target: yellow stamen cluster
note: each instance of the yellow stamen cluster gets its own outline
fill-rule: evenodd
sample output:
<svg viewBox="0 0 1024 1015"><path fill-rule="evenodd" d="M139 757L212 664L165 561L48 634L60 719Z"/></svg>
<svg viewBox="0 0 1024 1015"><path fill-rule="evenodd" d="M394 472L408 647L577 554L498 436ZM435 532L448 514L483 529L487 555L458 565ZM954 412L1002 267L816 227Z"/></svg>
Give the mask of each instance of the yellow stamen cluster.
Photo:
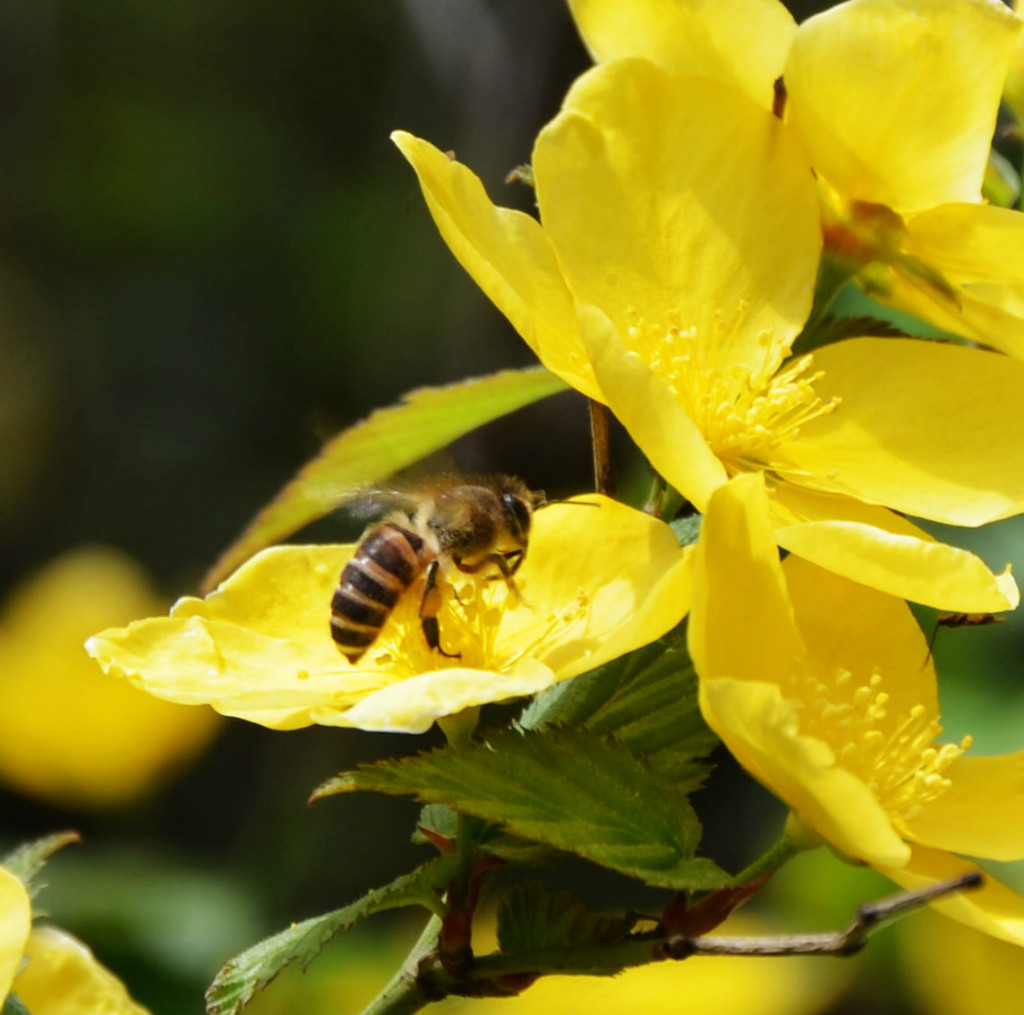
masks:
<svg viewBox="0 0 1024 1015"><path fill-rule="evenodd" d="M517 578L512 589L499 577L458 575L458 582L448 579L439 583L442 605L437 617L442 651L433 651L427 646L419 613L423 582L415 584L400 600L376 642L367 652L364 661L372 666L390 669L396 679L436 670L455 667L500 671L508 669L524 656L543 657L546 646L564 641L573 626L586 623L590 615L586 593L580 591L575 600L531 628L531 638L517 641L514 651L502 651L497 644L503 617L507 610L530 608L525 579Z"/></svg>
<svg viewBox="0 0 1024 1015"><path fill-rule="evenodd" d="M717 311L705 326L682 326L676 314L670 314L668 323L650 322L632 313L626 339L631 354L640 358L664 380L702 432L710 447L732 474L770 466L772 449L797 436L801 427L810 420L835 410L838 401L825 402L812 390L821 373L809 373L813 360L808 354L779 369L790 349L767 332L760 333L753 351L739 364L735 348L747 335L744 324L748 311L744 305L730 321Z"/></svg>
<svg viewBox="0 0 1024 1015"><path fill-rule="evenodd" d="M820 738L836 751L837 763L862 779L894 819L912 820L923 805L945 793L951 784L943 774L944 770L970 747L970 738L966 736L960 744L935 745L934 741L942 729L923 705L917 704L901 715L890 715L890 695L882 689L883 676L874 671L866 683L859 682L849 670L839 670L831 680L823 681L812 675L801 679L797 699L803 707L800 725L802 732Z"/></svg>

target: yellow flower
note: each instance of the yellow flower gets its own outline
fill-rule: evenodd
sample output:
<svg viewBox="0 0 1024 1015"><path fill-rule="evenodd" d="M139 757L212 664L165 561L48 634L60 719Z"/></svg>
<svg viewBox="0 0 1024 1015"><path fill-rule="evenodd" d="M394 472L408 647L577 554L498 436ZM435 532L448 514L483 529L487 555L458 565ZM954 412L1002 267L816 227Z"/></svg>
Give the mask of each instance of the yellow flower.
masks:
<svg viewBox="0 0 1024 1015"><path fill-rule="evenodd" d="M26 944L31 928L31 906L28 894L20 880L0 866L0 998L6 998L20 968Z"/></svg>
<svg viewBox="0 0 1024 1015"><path fill-rule="evenodd" d="M1024 858L1024 752L992 757L968 757L969 737L959 744L941 744L936 679L924 636L904 602L821 570L793 555L780 564L761 478L746 475L717 490L702 528L695 566L695 590L689 630L690 651L699 675L701 712L740 763L791 808L797 837L826 842L846 856L868 863L905 888L917 888L957 876L975 867L955 853L1003 861ZM989 877L981 889L936 904L947 915L1006 940L1024 944L1024 898Z"/></svg>
<svg viewBox="0 0 1024 1015"><path fill-rule="evenodd" d="M986 352L914 340L854 339L786 360L811 306L821 244L819 197L797 136L748 94L726 81L673 73L645 59L616 59L592 69L576 82L557 117L540 133L532 158L541 219L492 205L477 177L426 142L399 131L394 139L418 174L428 205L448 246L551 370L612 409L657 470L701 511L713 490L734 474L759 470L769 478L779 544L831 570L906 598L949 610L990 613L1016 606L1019 594L1009 574L995 576L974 556L937 542L902 515L971 527L1017 513L1023 508L1024 365Z"/></svg>
<svg viewBox="0 0 1024 1015"><path fill-rule="evenodd" d="M64 806L97 807L121 804L141 796L204 747L219 726L218 717L162 703L98 672L82 648L83 639L103 625L123 623L143 612L160 609L162 605L135 564L113 550L94 548L71 551L25 581L11 596L0 619L0 655L4 660L0 684L0 778L19 790Z"/></svg>
<svg viewBox="0 0 1024 1015"><path fill-rule="evenodd" d="M989 0L850 0L797 25L776 0L721 4L698 0L640 0L625 6L613 0L569 0L578 26L596 60L641 56L675 72L701 71L735 81L767 109L775 101L773 81L782 74L786 85L786 122L799 136L819 180L827 247L858 272L858 281L877 298L953 332L1024 358L1024 219L1019 212L982 205L982 185L1001 95L1023 24L1003 4Z"/></svg>
<svg viewBox="0 0 1024 1015"><path fill-rule="evenodd" d="M19 879L0 866L0 1007L12 990L29 1011L43 1015L147 1015L146 1010L133 1001L120 981L96 961L89 949L70 935L54 927L31 927L31 905L27 892Z"/></svg>
<svg viewBox="0 0 1024 1015"><path fill-rule="evenodd" d="M683 618L689 605L690 558L664 523L612 501L595 496L584 498L597 506L553 505L537 512L528 554L515 579L518 595L510 593L504 582L466 576L444 598L439 618L442 645L456 660L428 649L419 618L422 579L403 595L374 645L353 665L338 650L329 634L330 602L341 570L353 553L354 546L276 547L253 558L206 600L188 598L178 601L169 617L144 620L94 636L86 647L107 671L123 675L152 694L187 704L209 703L218 711L282 730L315 724L422 733L437 719L480 704L527 695L595 667L661 636Z"/></svg>

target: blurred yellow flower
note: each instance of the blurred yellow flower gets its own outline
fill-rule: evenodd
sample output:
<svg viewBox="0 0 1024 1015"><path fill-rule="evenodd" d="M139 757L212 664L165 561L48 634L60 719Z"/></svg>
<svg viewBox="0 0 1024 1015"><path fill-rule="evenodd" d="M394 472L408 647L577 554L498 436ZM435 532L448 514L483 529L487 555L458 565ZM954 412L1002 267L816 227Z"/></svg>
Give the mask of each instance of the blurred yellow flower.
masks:
<svg viewBox="0 0 1024 1015"><path fill-rule="evenodd" d="M102 625L119 623L162 606L136 565L114 550L93 548L71 552L32 576L11 594L0 617L0 656L4 661L0 680L0 778L18 790L60 805L89 808L118 805L139 797L195 755L207 743L220 723L216 716L163 703L99 672L81 647L84 639Z"/></svg>
<svg viewBox="0 0 1024 1015"><path fill-rule="evenodd" d="M454 575L455 590L446 592L438 618L448 658L427 648L419 618L422 578L401 598L371 649L354 665L341 654L330 636L330 602L340 571L355 551L353 546L282 546L259 553L205 600L182 598L166 618L152 618L91 637L87 648L106 671L123 676L156 696L187 704L209 703L220 712L282 730L317 724L422 733L437 719L483 703L529 695L659 638L683 618L690 602L690 552L680 548L668 526L642 513L596 495L586 498L596 507L553 505L536 514L526 561L516 575L517 597L500 581Z"/></svg>
<svg viewBox="0 0 1024 1015"><path fill-rule="evenodd" d="M1020 597L1009 573L996 576L975 556L937 542L903 515L972 527L1024 509L1024 473L1019 450L1024 444L1024 365L983 351L914 340L855 338L795 359L786 358L810 311L821 246L819 202L810 166L796 135L747 93L727 81L674 73L648 60L625 58L602 64L582 76L567 95L562 111L539 135L532 158L541 219L493 205L473 173L424 141L398 131L393 138L416 171L435 222L456 256L552 371L612 409L657 470L701 511L715 488L737 473L762 471L770 482L778 543L831 570L885 591L946 610L989 613L1015 607ZM631 24L627 11L654 9L649 5L593 5Z"/></svg>
<svg viewBox="0 0 1024 1015"><path fill-rule="evenodd" d="M960 924L924 914L909 924L902 924L899 939L899 951L912 993L918 1000L921 1010L932 1015L976 1015L979 1011L989 1015L1024 1015L1024 994L1021 990L1021 952L1014 945L979 934Z"/></svg>
<svg viewBox="0 0 1024 1015"><path fill-rule="evenodd" d="M19 879L0 866L0 1008L12 990L27 1009L37 1015L147 1015L147 1010L133 1002L122 983L95 960L89 949L70 935L54 927L31 927L31 905L27 892Z"/></svg>
<svg viewBox="0 0 1024 1015"><path fill-rule="evenodd" d="M791 808L796 835L825 841L846 856L868 863L907 889L955 878L975 867L954 853L999 860L1024 859L1024 751L995 757L966 757L970 743L936 744L940 727L935 670L923 634L904 602L829 573L792 555L780 565L761 477L744 476L717 490L702 527L695 566L695 591L689 629L690 650L699 675L701 712L740 763ZM935 904L945 914L1003 939L1024 945L1024 899L990 877L981 889Z"/></svg>
<svg viewBox="0 0 1024 1015"><path fill-rule="evenodd" d="M773 81L783 75L787 96L785 121L798 135L818 178L827 248L846 261L860 283L876 298L963 336L1024 358L1024 219L1019 212L982 205L982 186L1001 95L1023 25L1003 4L989 0L849 0L809 19L798 27L777 0L719 3L702 0L640 0L625 6L613 0L569 0L579 28L595 60L641 56L677 73L702 73L734 81L767 110L776 102Z"/></svg>

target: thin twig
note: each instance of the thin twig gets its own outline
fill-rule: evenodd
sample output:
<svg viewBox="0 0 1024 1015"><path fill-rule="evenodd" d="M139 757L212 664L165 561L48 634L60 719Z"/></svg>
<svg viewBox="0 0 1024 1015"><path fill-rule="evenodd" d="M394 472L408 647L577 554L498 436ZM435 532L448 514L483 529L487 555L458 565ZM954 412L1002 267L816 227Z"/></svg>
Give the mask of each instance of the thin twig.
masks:
<svg viewBox="0 0 1024 1015"><path fill-rule="evenodd" d="M610 497L614 496L615 485L611 462L609 435L609 414L607 406L593 399L588 399L595 483L595 491Z"/></svg>
<svg viewBox="0 0 1024 1015"><path fill-rule="evenodd" d="M513 977L526 977L526 983L538 976L556 973L564 975L612 975L623 970L661 960L679 960L701 955L761 956L818 955L847 956L859 951L877 926L942 897L979 887L984 878L978 871L917 891L905 892L861 907L852 923L845 930L812 934L730 937L704 936L697 937L667 936L657 930L634 933L617 942L560 948L539 948L512 954L497 953L477 958L460 979L454 979L435 956L422 960L417 981L422 995L436 998L449 995L476 996L508 996Z"/></svg>
<svg viewBox="0 0 1024 1015"><path fill-rule="evenodd" d="M978 888L983 882L982 873L975 871L956 879L915 891L903 892L860 907L853 921L845 930L819 933L757 937L722 937L678 938L664 942L668 958L684 958L693 955L727 955L772 956L810 954L845 956L854 954L864 948L870 934L879 924L890 921L941 897Z"/></svg>

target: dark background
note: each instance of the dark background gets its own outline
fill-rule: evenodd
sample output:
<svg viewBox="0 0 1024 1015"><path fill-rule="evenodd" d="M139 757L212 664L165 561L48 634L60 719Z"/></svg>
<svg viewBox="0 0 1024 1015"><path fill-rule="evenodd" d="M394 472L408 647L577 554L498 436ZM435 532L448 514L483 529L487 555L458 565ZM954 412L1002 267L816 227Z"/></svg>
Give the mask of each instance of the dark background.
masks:
<svg viewBox="0 0 1024 1015"><path fill-rule="evenodd" d="M440 384L532 361L531 353L447 253L421 200L411 169L387 139L400 126L452 150L481 176L495 201L529 209L532 194L523 186L502 183L508 169L527 160L536 130L556 112L563 91L589 63L563 4L550 0L16 0L0 5L0 588L8 589L53 557L86 542L112 545L134 556L169 597L193 592L199 575L324 439L419 385ZM350 902L359 893L398 874L424 855L407 844L415 809L394 800L345 798L306 808L305 797L317 782L356 761L419 748L432 740L317 729L281 734L231 721L203 759L152 798L102 814L61 809L0 790L0 834L6 844L76 826L86 836L76 855L54 861L50 901L61 922L87 938L157 1014L200 1010L201 990L225 959L291 920ZM533 487L570 494L590 483L585 406L575 393L558 396L462 441L454 453L462 467L522 474ZM753 840L768 843L781 811L726 763L717 794L731 806L764 812L765 830L743 835L712 829L708 851L740 866ZM994 638L995 682L1018 655L1020 635L1002 629L975 638L949 666L964 669L981 638ZM1001 562L1019 541L1012 533L990 537L986 554ZM816 5L789 4L799 18Z"/></svg>

